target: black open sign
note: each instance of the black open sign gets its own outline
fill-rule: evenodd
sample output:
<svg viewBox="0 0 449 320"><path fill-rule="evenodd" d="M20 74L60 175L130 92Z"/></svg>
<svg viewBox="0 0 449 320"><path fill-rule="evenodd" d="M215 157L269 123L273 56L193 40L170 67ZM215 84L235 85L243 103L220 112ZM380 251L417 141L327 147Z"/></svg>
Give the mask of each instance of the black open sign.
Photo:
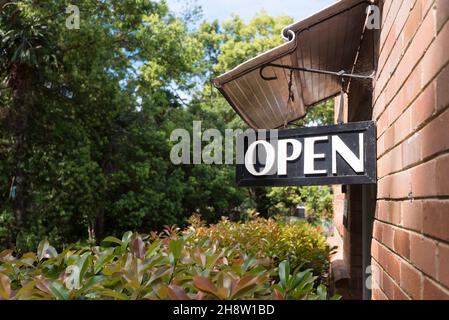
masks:
<svg viewBox="0 0 449 320"><path fill-rule="evenodd" d="M260 147L272 149L266 142L275 145L270 136L263 140L257 140L251 143L245 142L245 162L237 165L236 179L239 186L292 186L315 185L346 184L367 184L376 183L376 129L374 121L365 121L346 124L327 126L303 128L279 130L276 144L272 150L276 150L276 164L281 157L278 153L277 143L282 141L288 157L295 153L294 148L301 151L299 156L286 162L286 172L282 171L283 175L274 169L267 174L255 175L250 172L259 174L265 170L268 161L260 161L259 157L254 156L256 160L251 164L247 160L252 158L248 154L248 149L256 150L255 146L249 147L254 143ZM354 164L356 159L359 165Z"/></svg>

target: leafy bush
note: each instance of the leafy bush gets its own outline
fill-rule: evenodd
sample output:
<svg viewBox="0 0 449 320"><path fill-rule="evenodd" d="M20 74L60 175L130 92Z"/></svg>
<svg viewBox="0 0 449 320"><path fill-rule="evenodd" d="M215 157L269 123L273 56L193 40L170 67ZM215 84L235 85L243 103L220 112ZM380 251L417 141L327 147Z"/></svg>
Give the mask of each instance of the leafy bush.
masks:
<svg viewBox="0 0 449 320"><path fill-rule="evenodd" d="M274 187L269 190L267 194L269 205L269 213L272 215L293 215L294 212L297 205L305 205L309 217L313 220L318 220L322 218L327 218L332 214L333 204L333 200L332 189L327 186L305 186L303 187Z"/></svg>
<svg viewBox="0 0 449 320"><path fill-rule="evenodd" d="M290 262L284 260L278 264L267 257L263 259L250 250L244 250L238 242L225 247L192 231L193 227L181 233L177 228L166 229L164 234L153 234L143 237L135 233L127 232L122 238L108 237L103 241L101 246L88 248L67 248L59 253L45 240L40 243L36 253L30 252L19 256L12 250L6 250L0 253L0 299L115 299L119 300L136 299L319 299L328 299L326 287L317 283L317 278L310 269L300 271L290 267ZM268 219L269 228L274 228L274 221ZM259 242L266 241L260 237Z"/></svg>
<svg viewBox="0 0 449 320"><path fill-rule="evenodd" d="M267 258L275 264L279 263L284 260L288 260L293 269L311 269L313 273L321 278L325 278L329 267L329 258L333 249L329 247L324 236L318 229L304 221L300 221L293 223L284 223L278 222L273 219L266 219L258 217L245 223L239 222L232 222L224 218L218 223L209 227L204 226L197 216L193 216L189 221L191 225L190 230L194 230L192 239L205 241L209 239L216 243L220 248L232 247L236 247L246 253L254 255L259 258Z"/></svg>
<svg viewBox="0 0 449 320"><path fill-rule="evenodd" d="M333 198L332 189L327 186L310 186L301 188L301 193L305 201L308 214L308 219L313 222L319 222L323 219L328 219L332 217L333 209Z"/></svg>

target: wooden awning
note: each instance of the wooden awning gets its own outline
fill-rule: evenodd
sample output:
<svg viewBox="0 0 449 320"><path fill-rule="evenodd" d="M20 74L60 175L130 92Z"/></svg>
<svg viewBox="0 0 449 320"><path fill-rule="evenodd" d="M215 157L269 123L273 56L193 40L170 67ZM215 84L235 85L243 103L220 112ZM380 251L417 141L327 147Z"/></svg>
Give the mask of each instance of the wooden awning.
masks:
<svg viewBox="0 0 449 320"><path fill-rule="evenodd" d="M281 127L305 116L307 109L340 93L341 87L340 78L333 75L321 74L268 66L266 64L272 64L311 69L316 69L336 72L345 71L351 73L355 64L367 18L367 9L371 2L363 0L342 0L321 11L301 21L286 27L283 31L283 36L287 41L283 44L243 63L226 73L213 80L214 85L218 88L230 104L249 126L256 129L269 129Z"/></svg>

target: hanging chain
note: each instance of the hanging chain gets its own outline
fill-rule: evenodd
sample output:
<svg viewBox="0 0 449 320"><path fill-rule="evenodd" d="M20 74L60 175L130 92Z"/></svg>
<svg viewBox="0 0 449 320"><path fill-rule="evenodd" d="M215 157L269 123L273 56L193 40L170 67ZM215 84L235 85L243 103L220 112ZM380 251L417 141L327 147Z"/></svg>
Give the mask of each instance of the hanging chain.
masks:
<svg viewBox="0 0 449 320"><path fill-rule="evenodd" d="M342 75L341 80L340 99L338 115L337 122L339 124L343 124L344 120L343 118L344 116L344 108L345 90L344 91L345 80L343 76Z"/></svg>
<svg viewBox="0 0 449 320"><path fill-rule="evenodd" d="M295 99L294 94L292 89L293 83L293 74L294 70L290 70L290 73L288 85L288 94L289 92L288 102L286 103L293 102L294 102Z"/></svg>
<svg viewBox="0 0 449 320"><path fill-rule="evenodd" d="M344 112L344 105L345 91L344 87L346 82L345 78L353 79L366 80L374 80L374 72L370 75L365 75L348 73L344 70L337 72L307 68L294 67L290 66L270 63L264 65L259 69L259 73L262 78L267 81L276 80L278 76L272 76L270 77L264 76L263 72L265 68L270 67L287 69L290 71L288 85L288 96L287 107L289 103L294 101L295 97L292 89L293 85L293 72L296 71L309 72L313 73L322 74L339 77L341 81L340 96L340 102L337 121L338 124L342 124L344 120L343 118ZM289 124L284 121L284 129Z"/></svg>

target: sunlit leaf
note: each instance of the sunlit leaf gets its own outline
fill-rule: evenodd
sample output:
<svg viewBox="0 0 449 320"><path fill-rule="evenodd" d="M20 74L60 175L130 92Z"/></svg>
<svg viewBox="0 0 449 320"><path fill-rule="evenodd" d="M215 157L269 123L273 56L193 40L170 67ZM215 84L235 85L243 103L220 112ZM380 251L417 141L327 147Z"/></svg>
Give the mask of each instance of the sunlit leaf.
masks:
<svg viewBox="0 0 449 320"><path fill-rule="evenodd" d="M68 290L64 287L64 285L57 281L53 281L50 285L49 288L54 297L59 300L68 300L69 298L69 294Z"/></svg>
<svg viewBox="0 0 449 320"><path fill-rule="evenodd" d="M43 240L39 243L37 251L37 256L39 261L45 258L46 253L48 248L49 248L49 244L48 240Z"/></svg>
<svg viewBox="0 0 449 320"><path fill-rule="evenodd" d="M3 299L9 299L11 294L11 282L9 278L5 275L0 273L0 297Z"/></svg>
<svg viewBox="0 0 449 320"><path fill-rule="evenodd" d="M124 234L121 241L122 241L122 245L123 247L127 247L133 235L134 234L130 231L129 231L125 233Z"/></svg>
<svg viewBox="0 0 449 320"><path fill-rule="evenodd" d="M106 238L102 240L102 244L105 243L113 243L117 244L121 246L123 243L122 241L117 238L112 236L110 236L106 237Z"/></svg>
<svg viewBox="0 0 449 320"><path fill-rule="evenodd" d="M145 254L146 257L148 257L152 256L157 249L160 245L160 242L158 241L153 241L149 247L148 248Z"/></svg>
<svg viewBox="0 0 449 320"><path fill-rule="evenodd" d="M327 290L325 286L321 284L321 285L318 286L317 291L317 295L318 295L320 300L326 300L327 296Z"/></svg>
<svg viewBox="0 0 449 320"><path fill-rule="evenodd" d="M100 272L103 269L104 265L114 259L114 254L113 256L114 249L112 248L108 248L99 256L95 263L94 269L94 273L96 274Z"/></svg>
<svg viewBox="0 0 449 320"><path fill-rule="evenodd" d="M171 273L172 271L172 267L170 266L165 266L160 268L159 268L153 273L152 273L150 278L148 282L148 284L151 284L157 280Z"/></svg>
<svg viewBox="0 0 449 320"><path fill-rule="evenodd" d="M103 289L99 291L99 294L103 297L107 298L111 298L114 300L128 300L128 296L120 292L115 291L110 289Z"/></svg>
<svg viewBox="0 0 449 320"><path fill-rule="evenodd" d="M235 285L231 294L233 299L238 299L242 298L247 294L257 287L257 283L258 277L254 276L245 276L237 281Z"/></svg>
<svg viewBox="0 0 449 320"><path fill-rule="evenodd" d="M177 259L178 259L181 253L184 242L182 239L177 239L179 240L172 240L171 239L169 247L171 253L172 252L176 260Z"/></svg>
<svg viewBox="0 0 449 320"><path fill-rule="evenodd" d="M280 282L283 288L287 288L288 286L289 279L290 273L290 267L288 261L282 261L279 265L279 276Z"/></svg>
<svg viewBox="0 0 449 320"><path fill-rule="evenodd" d="M197 276L193 278L193 284L197 289L210 294L214 296L219 299L218 291L216 287L208 278L200 276Z"/></svg>

